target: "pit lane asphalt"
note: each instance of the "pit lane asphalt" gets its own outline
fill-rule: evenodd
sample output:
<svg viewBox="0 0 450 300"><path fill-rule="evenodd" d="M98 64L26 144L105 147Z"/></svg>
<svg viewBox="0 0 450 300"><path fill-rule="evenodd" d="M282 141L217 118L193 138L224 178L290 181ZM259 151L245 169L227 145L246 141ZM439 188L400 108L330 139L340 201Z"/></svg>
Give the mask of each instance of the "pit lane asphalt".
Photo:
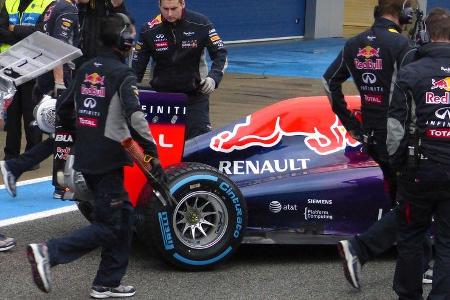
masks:
<svg viewBox="0 0 450 300"><path fill-rule="evenodd" d="M340 261L334 246L295 246L249 245L242 246L232 258L211 272L185 272L174 270L163 263L151 249L146 249L140 242L134 241L129 268L123 282L137 287L137 294L133 299L317 299L396 299L392 289L392 281L395 264L395 250L363 266L362 291L353 290L345 280ZM53 291L48 295L41 292L33 285L29 264L26 259L25 252L26 243L39 242L51 237L59 237L88 224L78 211L65 214L6 227L2 227L2 231L16 237L18 245L10 251L0 253L0 299L88 299L90 284L94 277L100 258L100 251L95 251L70 264L62 265L52 268L53 284Z"/></svg>

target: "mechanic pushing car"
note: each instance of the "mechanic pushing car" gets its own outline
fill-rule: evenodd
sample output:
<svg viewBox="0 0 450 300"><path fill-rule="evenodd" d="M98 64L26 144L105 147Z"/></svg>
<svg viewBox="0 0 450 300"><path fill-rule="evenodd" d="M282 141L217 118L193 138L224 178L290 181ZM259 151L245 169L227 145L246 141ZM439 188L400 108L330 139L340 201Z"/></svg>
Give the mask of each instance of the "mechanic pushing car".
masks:
<svg viewBox="0 0 450 300"><path fill-rule="evenodd" d="M150 84L152 89L159 92L176 92L188 94L186 122L186 140L195 137L211 130L209 114L209 96L219 85L227 65L227 52L221 39L213 25L206 17L198 13L185 9L185 0L160 0L160 15L144 25L141 30L139 39L133 59L133 68L136 72L138 81L142 81L148 62L152 57L152 71ZM212 63L209 74L204 54L205 48L208 50Z"/></svg>
<svg viewBox="0 0 450 300"><path fill-rule="evenodd" d="M396 192L396 176L394 171L389 165L389 159L386 146L387 124L387 112L391 97L394 83L400 67L414 60L416 50L411 48L409 40L401 34L401 25L411 23L414 13L411 0L379 0L378 5L375 9L375 21L370 29L348 40L341 52L324 74L324 85L333 110L349 133L357 140L362 143L367 152L379 165L383 173L386 187L394 205ZM348 241L344 240L338 243L339 254L343 257L344 271L347 279L354 288L360 288L360 270L362 265L391 247L396 242L397 228L398 206L384 215L382 219L373 225L364 233L355 237ZM348 108L342 92L342 83L352 76L361 96L362 125ZM428 263L431 258L431 246L425 243L426 252L424 262L424 282L431 282Z"/></svg>
<svg viewBox="0 0 450 300"><path fill-rule="evenodd" d="M395 86L391 104L388 111L387 146L391 161L391 166L399 170L397 198L400 204L398 246L398 256L394 281L394 289L400 299L422 299L422 290L421 280L423 249L422 245L434 217L435 250L436 254L432 288L428 299L450 299L450 132L448 128L450 120L450 10L435 7L426 18L426 30L424 34L432 42L419 49L417 61L400 70Z"/></svg>
<svg viewBox="0 0 450 300"><path fill-rule="evenodd" d="M45 243L27 245L28 258L31 263L34 281L42 291L49 292L51 288L50 267L71 262L97 248L102 247L101 262L92 286L90 295L95 298L126 297L135 295L135 287L120 285L127 268L131 244L133 220L133 209L124 186L124 166L132 164L130 158L120 143L131 136L139 143L152 167L151 174L161 182L165 180L165 175L159 163L156 146L140 107L134 72L123 63L133 45L134 36L131 22L125 14L113 14L102 22L100 37L107 50L98 57L86 62L78 71L74 80L68 90L63 93L56 111L63 129L73 133L76 122L75 156L74 169L81 172L94 197L92 224L76 231L66 237L50 240Z"/></svg>

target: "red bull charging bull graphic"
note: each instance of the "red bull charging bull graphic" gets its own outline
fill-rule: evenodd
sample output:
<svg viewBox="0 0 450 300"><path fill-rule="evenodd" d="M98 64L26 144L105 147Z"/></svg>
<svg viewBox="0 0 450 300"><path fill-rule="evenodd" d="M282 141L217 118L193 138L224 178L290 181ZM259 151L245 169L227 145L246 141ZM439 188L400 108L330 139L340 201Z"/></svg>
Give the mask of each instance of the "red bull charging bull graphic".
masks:
<svg viewBox="0 0 450 300"><path fill-rule="evenodd" d="M309 149L319 155L328 155L343 150L348 146L356 147L360 144L351 137L342 125L336 115L330 110L325 111L320 109L322 103L318 103L317 99L298 98L280 102L256 112L246 117L244 123L236 124L231 131L223 131L214 136L211 140L210 145L211 149L218 152L229 153L238 150L243 150L252 147L262 147L269 148L275 146L281 141L283 137L292 136L305 136L304 143ZM360 97L352 97L349 102L350 108L357 108L360 104Z"/></svg>
<svg viewBox="0 0 450 300"><path fill-rule="evenodd" d="M359 57L363 57L367 59L374 57L379 57L380 49L381 48L376 48L376 49L370 46L367 46L363 48L359 48L357 56Z"/></svg>

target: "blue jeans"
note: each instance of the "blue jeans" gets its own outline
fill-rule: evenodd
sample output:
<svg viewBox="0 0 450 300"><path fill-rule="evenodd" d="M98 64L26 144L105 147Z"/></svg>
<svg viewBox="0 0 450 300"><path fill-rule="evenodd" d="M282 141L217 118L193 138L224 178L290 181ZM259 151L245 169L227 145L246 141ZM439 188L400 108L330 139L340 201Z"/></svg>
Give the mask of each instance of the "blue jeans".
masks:
<svg viewBox="0 0 450 300"><path fill-rule="evenodd" d="M51 267L61 264L69 263L99 247L102 247L101 260L93 285L112 287L117 287L125 274L127 269L131 245L132 233L132 228L134 219L133 208L129 200L123 184L123 169L117 169L104 174L95 175L89 174L83 174L90 188L94 192L95 200L92 217L93 221L92 224L88 226L75 231L68 236L62 238L49 240L47 244L49 249L50 263Z"/></svg>

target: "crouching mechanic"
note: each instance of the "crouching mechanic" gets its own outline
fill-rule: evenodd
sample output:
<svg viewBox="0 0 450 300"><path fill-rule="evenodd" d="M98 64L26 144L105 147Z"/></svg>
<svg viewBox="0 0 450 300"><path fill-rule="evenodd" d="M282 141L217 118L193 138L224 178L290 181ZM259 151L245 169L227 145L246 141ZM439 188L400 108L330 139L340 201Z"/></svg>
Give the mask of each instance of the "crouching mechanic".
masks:
<svg viewBox="0 0 450 300"><path fill-rule="evenodd" d="M394 289L400 299L423 299L421 281L423 250L422 246L434 216L435 256L432 289L427 299L450 299L450 133L449 129L450 121L450 10L434 8L426 19L426 27L432 42L420 48L418 54L419 60L407 66L400 71L395 87L392 101L388 113L388 127L387 144L392 166L396 166L400 172L397 198L400 204L397 265L394 280Z"/></svg>
<svg viewBox="0 0 450 300"><path fill-rule="evenodd" d="M185 9L185 0L160 0L160 15L143 26L140 33L139 41L136 47L136 52L133 56L133 68L136 72L138 81L142 81L148 62L152 57L152 67L150 84L152 89L159 92L174 92L187 94L188 98L186 117L186 140L207 132L211 130L209 114L209 95L218 87L227 64L227 52L222 41L211 22L204 15ZM208 72L205 56L205 47L208 51L212 62L210 71Z"/></svg>
<svg viewBox="0 0 450 300"><path fill-rule="evenodd" d="M61 98L61 102L57 107L57 115L64 130L72 131L76 120L74 152L75 156L74 169L82 173L95 198L92 224L76 231L66 237L50 240L45 243L27 245L27 252L32 268L34 281L42 291L49 292L51 288L50 267L71 262L97 248L102 247L100 266L93 283L90 295L95 298L126 297L135 295L135 287L122 285L121 281L126 271L129 258L133 220L133 210L124 186L124 166L133 164L120 142L131 136L143 149L145 154L151 156L152 174L159 180L165 182L165 175L159 163L156 146L140 107L134 72L124 62L132 46L134 37L128 17L122 14L113 14L102 21L100 38L106 48L104 53L84 64L78 71L71 85Z"/></svg>

